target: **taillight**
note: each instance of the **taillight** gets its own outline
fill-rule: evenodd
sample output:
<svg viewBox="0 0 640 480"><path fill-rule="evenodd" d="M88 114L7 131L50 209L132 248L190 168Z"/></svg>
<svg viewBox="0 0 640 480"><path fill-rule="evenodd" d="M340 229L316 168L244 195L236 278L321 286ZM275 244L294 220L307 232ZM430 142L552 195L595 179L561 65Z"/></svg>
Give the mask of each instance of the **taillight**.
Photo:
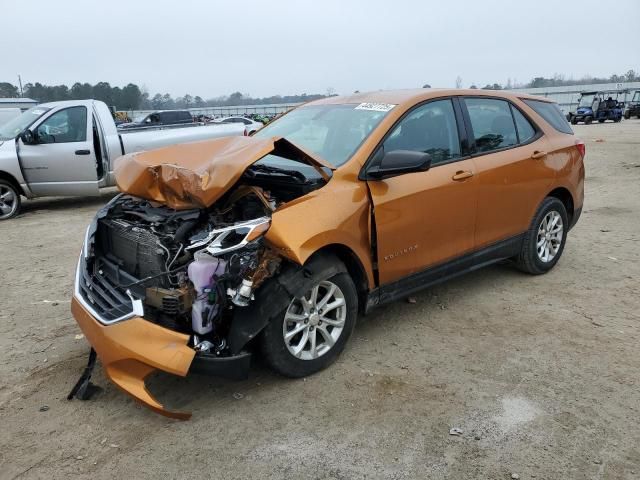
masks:
<svg viewBox="0 0 640 480"><path fill-rule="evenodd" d="M576 142L576 147L578 150L582 158L584 159L586 153L586 149L584 141L578 140Z"/></svg>

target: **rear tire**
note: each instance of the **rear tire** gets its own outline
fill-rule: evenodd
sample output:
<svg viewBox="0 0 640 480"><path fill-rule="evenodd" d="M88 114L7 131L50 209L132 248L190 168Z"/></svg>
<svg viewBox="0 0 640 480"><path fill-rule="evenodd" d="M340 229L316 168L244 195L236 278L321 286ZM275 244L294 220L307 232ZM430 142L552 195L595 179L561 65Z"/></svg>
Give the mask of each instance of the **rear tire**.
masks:
<svg viewBox="0 0 640 480"><path fill-rule="evenodd" d="M578 120L575 116L571 118L571 124L576 125L578 122Z"/></svg>
<svg viewBox="0 0 640 480"><path fill-rule="evenodd" d="M593 118L591 116L587 116L584 120L584 123L587 124L587 125L592 123Z"/></svg>
<svg viewBox="0 0 640 480"><path fill-rule="evenodd" d="M285 376L295 378L303 377L316 373L332 364L343 350L355 327L358 310L358 298L355 286L348 273L341 272L326 278L320 275L312 279L312 288L301 297L290 299L290 303L282 305L278 314L273 316L261 334L260 345L265 360L273 370ZM325 308L333 305L330 309Z"/></svg>
<svg viewBox="0 0 640 480"><path fill-rule="evenodd" d="M21 211L21 198L20 193L16 186L9 181L0 179L0 221L9 219L15 217Z"/></svg>
<svg viewBox="0 0 640 480"><path fill-rule="evenodd" d="M524 238L521 251L516 260L516 264L521 271L535 275L544 274L553 268L560 258L563 252L569 227L568 216L564 204L558 199L554 197L547 197L540 205Z"/></svg>

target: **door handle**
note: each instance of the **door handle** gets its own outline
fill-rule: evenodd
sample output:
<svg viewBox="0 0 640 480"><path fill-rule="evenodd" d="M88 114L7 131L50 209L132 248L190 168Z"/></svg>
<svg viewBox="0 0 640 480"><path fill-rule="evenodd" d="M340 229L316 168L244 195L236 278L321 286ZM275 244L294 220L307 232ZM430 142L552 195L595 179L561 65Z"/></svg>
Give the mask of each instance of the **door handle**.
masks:
<svg viewBox="0 0 640 480"><path fill-rule="evenodd" d="M474 174L473 172L467 171L457 171L456 174L452 176L452 180L457 181L462 181L473 176Z"/></svg>
<svg viewBox="0 0 640 480"><path fill-rule="evenodd" d="M91 153L91 151L87 149L83 149L85 150L76 150L75 153L77 155L90 155Z"/></svg>
<svg viewBox="0 0 640 480"><path fill-rule="evenodd" d="M532 159L540 159L546 157L547 153L548 152L542 151L541 151L535 150L531 156Z"/></svg>

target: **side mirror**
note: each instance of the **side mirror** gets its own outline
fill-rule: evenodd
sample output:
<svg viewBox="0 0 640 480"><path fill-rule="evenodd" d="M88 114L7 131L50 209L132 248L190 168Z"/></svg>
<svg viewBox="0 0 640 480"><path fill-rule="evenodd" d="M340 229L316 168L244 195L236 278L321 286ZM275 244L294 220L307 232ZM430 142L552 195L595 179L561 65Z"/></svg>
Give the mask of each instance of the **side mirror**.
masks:
<svg viewBox="0 0 640 480"><path fill-rule="evenodd" d="M407 150L394 150L385 154L378 165L373 166L366 172L368 177L378 180L392 177L408 173L421 172L429 170L432 159L430 154L426 153Z"/></svg>
<svg viewBox="0 0 640 480"><path fill-rule="evenodd" d="M33 145L37 143L36 137L34 133L34 132L29 129L27 129L21 133L20 137L22 141L25 145Z"/></svg>

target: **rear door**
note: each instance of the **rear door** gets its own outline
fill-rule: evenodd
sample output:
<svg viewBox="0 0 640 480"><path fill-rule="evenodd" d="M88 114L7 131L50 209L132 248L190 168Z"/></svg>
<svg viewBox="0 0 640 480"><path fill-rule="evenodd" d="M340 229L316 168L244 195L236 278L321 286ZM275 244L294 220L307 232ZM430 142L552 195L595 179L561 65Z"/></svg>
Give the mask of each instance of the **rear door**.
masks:
<svg viewBox="0 0 640 480"><path fill-rule="evenodd" d="M382 180L368 181L374 207L379 275L380 284L389 283L462 255L473 250L477 191L474 162L467 154L461 143L464 133L456 98L446 98L433 100L413 108L391 129L374 157L395 150L410 150L428 153L432 156L432 166L428 171L406 174Z"/></svg>
<svg viewBox="0 0 640 480"><path fill-rule="evenodd" d="M540 129L513 102L493 97L466 97L462 103L471 139L471 146L477 170L478 198L477 224L475 232L476 245L478 249L515 236L527 230L539 203L555 177L555 171L547 162L548 142Z"/></svg>
<svg viewBox="0 0 640 480"><path fill-rule="evenodd" d="M26 180L34 194L38 196L79 195L98 195L98 187L96 158L93 146L92 124L87 107L82 105L58 109L51 112L32 127L37 143L32 145L26 145L20 138L17 144L20 163Z"/></svg>

